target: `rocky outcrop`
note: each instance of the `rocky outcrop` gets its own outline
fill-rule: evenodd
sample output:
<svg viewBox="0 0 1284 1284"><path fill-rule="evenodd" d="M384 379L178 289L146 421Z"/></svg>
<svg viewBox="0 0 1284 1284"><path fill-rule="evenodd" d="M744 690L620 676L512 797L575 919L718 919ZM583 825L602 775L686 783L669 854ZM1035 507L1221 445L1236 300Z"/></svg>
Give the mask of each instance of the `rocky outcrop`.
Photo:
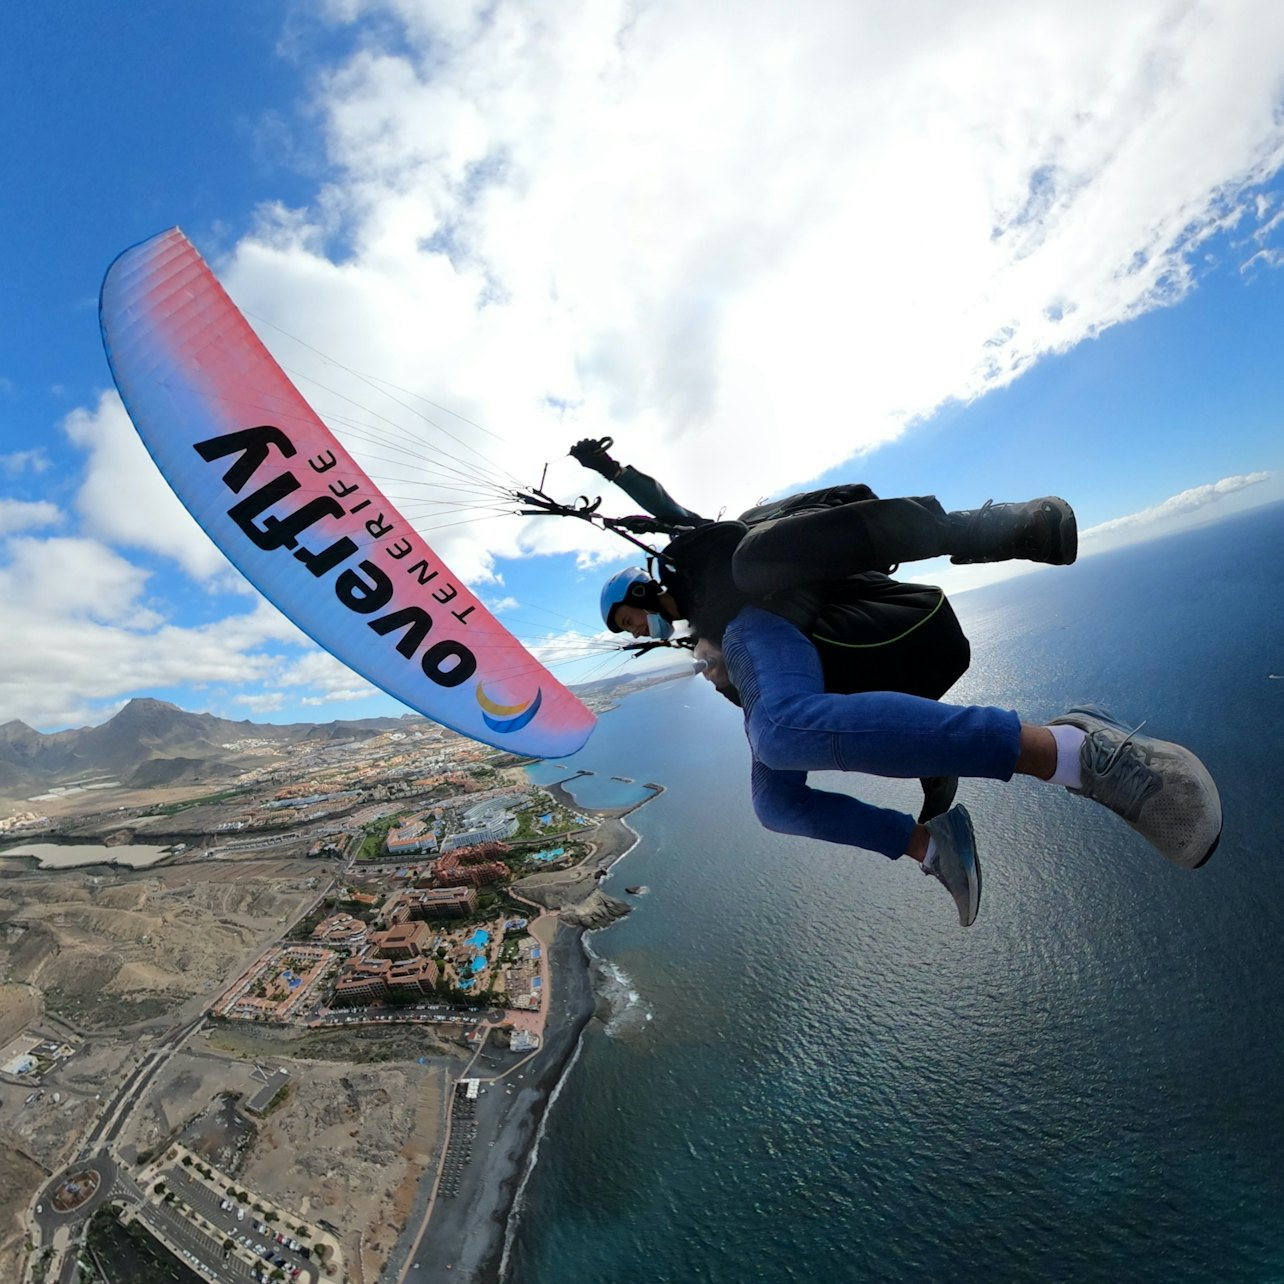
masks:
<svg viewBox="0 0 1284 1284"><path fill-rule="evenodd" d="M592 930L605 927L631 912L631 906L598 890L594 891L580 903L562 909L558 918L568 925Z"/></svg>

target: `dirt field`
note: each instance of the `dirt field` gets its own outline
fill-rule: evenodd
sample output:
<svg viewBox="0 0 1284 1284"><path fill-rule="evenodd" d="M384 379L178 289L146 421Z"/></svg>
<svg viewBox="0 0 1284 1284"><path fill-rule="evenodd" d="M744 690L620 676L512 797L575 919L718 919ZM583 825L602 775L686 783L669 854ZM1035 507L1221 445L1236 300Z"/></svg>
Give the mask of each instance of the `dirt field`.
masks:
<svg viewBox="0 0 1284 1284"><path fill-rule="evenodd" d="M154 1034L197 1012L318 896L328 880L314 863L253 859L234 864L201 863L144 871L10 871L0 882L0 1033L5 1041L38 1024L72 1038L76 1055L45 1077L39 1097L29 1102L35 1083L0 1083L0 1279L17 1278L5 1253L18 1253L17 1220L44 1173L65 1164L111 1094ZM200 1060L179 1056L166 1093L154 1094L137 1113L137 1135L163 1137L205 1107L221 1088L242 1092L249 1084L250 1065L200 1068Z"/></svg>
<svg viewBox="0 0 1284 1284"><path fill-rule="evenodd" d="M4 1046L36 1019L41 1009L38 994L25 985L0 984L0 1047Z"/></svg>
<svg viewBox="0 0 1284 1284"><path fill-rule="evenodd" d="M23 1251L23 1231L19 1219L25 1211L31 1194L46 1176L45 1172L29 1158L6 1145L0 1145L0 1280L15 1280L19 1278Z"/></svg>
<svg viewBox="0 0 1284 1284"><path fill-rule="evenodd" d="M317 869L302 862L249 861L233 865L209 863L175 866L150 872L35 872L0 883L0 979L24 983L42 993L44 1007L84 1029L124 1033L216 991L240 960L247 962L318 894L308 883L318 878Z"/></svg>
<svg viewBox="0 0 1284 1284"><path fill-rule="evenodd" d="M201 1152L252 1189L309 1218L323 1218L345 1227L347 1252L363 1250L367 1279L375 1278L403 1226L423 1173L433 1160L441 1134L448 1086L465 1062L461 1051L439 1055L439 1045L424 1033L399 1031L285 1033L231 1023L200 1035L166 1069L137 1113L126 1143L136 1150L149 1149L181 1127L190 1139L199 1134ZM290 1073L289 1090L282 1104L254 1123L251 1141L239 1147L219 1095L225 1092L250 1094L260 1086L251 1073L256 1062L274 1069L283 1065Z"/></svg>
<svg viewBox="0 0 1284 1284"><path fill-rule="evenodd" d="M253 1077L254 1063L207 1052L199 1036L190 1041L186 1049L172 1058L139 1104L121 1138L122 1152L126 1158L133 1158L140 1152L154 1149L220 1105L223 1094L233 1094L244 1099L250 1098L262 1084ZM185 1144L231 1174L238 1172L238 1158L234 1146L229 1154L220 1153L211 1129L209 1145L196 1144L191 1137L184 1136Z"/></svg>

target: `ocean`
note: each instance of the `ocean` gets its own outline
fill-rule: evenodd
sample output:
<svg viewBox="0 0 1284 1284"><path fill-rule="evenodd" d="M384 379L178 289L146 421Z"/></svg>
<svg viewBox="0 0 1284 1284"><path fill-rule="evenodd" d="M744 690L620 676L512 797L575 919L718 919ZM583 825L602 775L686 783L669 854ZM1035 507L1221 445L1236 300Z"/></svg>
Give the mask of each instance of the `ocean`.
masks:
<svg viewBox="0 0 1284 1284"><path fill-rule="evenodd" d="M761 831L748 806L748 757L738 712L695 678L629 696L568 766L669 787L631 819L642 840L608 877L607 890L645 884L633 915L588 939L608 982L609 1018L593 1024L549 1114L510 1252L510 1284L743 1284L747 1281L1284 1281L1284 1067L1279 942L1284 903L1284 679L1284 593L1284 505L1274 505L1194 531L962 595L955 604L974 643L974 665L949 699L1015 708L1034 721L1088 698L1198 750L1220 783L1227 822L1219 852L1197 873L1171 868L1114 816L1047 784L964 781L960 794L975 819L985 875L980 920L964 932L945 893L909 863ZM918 807L914 784L828 773L817 782L908 810Z"/></svg>

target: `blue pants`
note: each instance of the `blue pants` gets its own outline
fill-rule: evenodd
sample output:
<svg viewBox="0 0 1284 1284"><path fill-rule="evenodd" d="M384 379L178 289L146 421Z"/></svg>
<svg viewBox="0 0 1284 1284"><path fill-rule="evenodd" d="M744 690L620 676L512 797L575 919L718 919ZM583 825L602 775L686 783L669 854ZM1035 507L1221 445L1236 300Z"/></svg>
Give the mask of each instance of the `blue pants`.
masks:
<svg viewBox="0 0 1284 1284"><path fill-rule="evenodd" d="M755 813L768 829L869 849L894 859L905 852L915 823L911 816L864 803L847 795L812 789L806 783L806 773L813 770L844 770L891 777L957 776L1009 780L1019 757L1020 720L1014 712L994 708L953 706L899 693L877 692L840 695L825 693L820 659L812 642L786 619L750 606L739 613L724 632L723 649L729 679L739 691L754 762L752 781Z"/></svg>

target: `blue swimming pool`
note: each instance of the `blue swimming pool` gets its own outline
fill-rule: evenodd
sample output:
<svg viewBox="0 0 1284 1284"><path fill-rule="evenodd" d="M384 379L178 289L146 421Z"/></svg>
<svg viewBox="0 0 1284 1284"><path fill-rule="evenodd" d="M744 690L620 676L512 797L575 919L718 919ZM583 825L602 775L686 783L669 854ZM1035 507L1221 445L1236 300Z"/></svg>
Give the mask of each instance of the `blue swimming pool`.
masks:
<svg viewBox="0 0 1284 1284"><path fill-rule="evenodd" d="M478 929L466 940L465 944L471 947L478 949L482 948L489 943L490 937L489 933L482 929Z"/></svg>
<svg viewBox="0 0 1284 1284"><path fill-rule="evenodd" d="M474 974L484 969L487 964L487 958L483 955L476 955L471 962L470 969Z"/></svg>

